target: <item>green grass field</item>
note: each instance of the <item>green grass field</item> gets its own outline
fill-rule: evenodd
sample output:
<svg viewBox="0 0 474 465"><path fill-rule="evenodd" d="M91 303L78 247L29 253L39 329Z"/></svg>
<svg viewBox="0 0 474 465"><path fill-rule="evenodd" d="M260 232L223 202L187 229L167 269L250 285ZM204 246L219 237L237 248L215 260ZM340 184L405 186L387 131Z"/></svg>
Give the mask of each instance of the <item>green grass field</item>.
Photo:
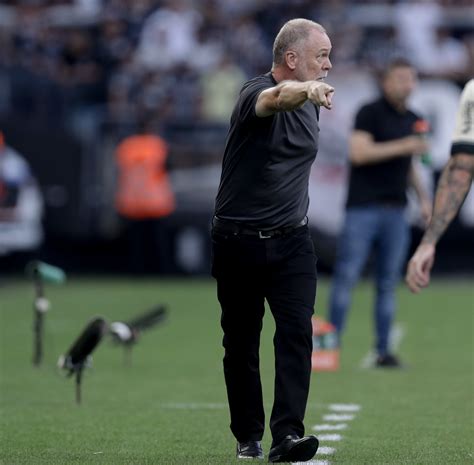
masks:
<svg viewBox="0 0 474 465"><path fill-rule="evenodd" d="M222 354L218 304L215 297L215 286L212 280L130 280L72 278L63 287L47 286L46 294L53 304L46 317L44 362L38 369L32 366L32 312L33 286L27 281L2 281L0 288L0 407L1 436L0 463L5 465L76 464L144 465L153 464L234 464L234 440L228 428L229 422L221 364ZM356 290L342 354L341 370L334 373L314 373L306 418L307 431L321 422L333 403L358 404L361 408L342 432L342 441L320 443L336 450L332 455L318 455L313 463L344 465L464 465L473 464L474 408L473 316L474 300L472 280L437 281L421 295L413 296L402 286L399 291L400 309L397 320L404 330L399 352L408 368L399 372L362 368L361 363L372 346L371 285L362 283ZM169 304L170 315L165 324L144 334L133 353L131 366L125 366L123 350L105 339L94 354L94 366L83 376L83 405L77 406L74 399L74 381L59 374L55 367L58 356L66 350L92 316L102 315L109 321L127 319L161 302ZM268 418L272 400L273 359L272 354L273 320L267 311L262 339L262 373ZM319 284L316 309L324 316L328 282ZM267 431L264 440L266 454L271 440Z"/></svg>

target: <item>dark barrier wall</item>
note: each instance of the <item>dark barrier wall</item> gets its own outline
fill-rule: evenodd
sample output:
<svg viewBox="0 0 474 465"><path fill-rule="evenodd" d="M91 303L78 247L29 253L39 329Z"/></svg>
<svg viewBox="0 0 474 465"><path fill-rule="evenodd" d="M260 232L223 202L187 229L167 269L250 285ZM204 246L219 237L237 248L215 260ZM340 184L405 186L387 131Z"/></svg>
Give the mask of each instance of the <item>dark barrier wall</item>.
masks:
<svg viewBox="0 0 474 465"><path fill-rule="evenodd" d="M71 135L61 128L47 127L38 122L27 122L11 117L0 122L0 125L4 131L7 144L14 148L28 161L33 172L40 185L43 194L45 205L44 225L46 234L50 235L70 238L84 234L84 224L81 217L80 199L81 195L81 160L83 153L81 144Z"/></svg>
<svg viewBox="0 0 474 465"><path fill-rule="evenodd" d="M100 210L96 204L87 201L90 186L101 182L93 171L85 169L86 146L62 129L52 130L34 122L27 123L10 118L1 122L8 143L28 160L43 192L45 203L44 225L45 241L40 252L42 258L70 270L89 272L127 272L127 251L122 229L118 219L113 230L104 230L96 226L103 222L104 217L116 218L112 198L107 199ZM169 220L174 274L207 274L209 270L209 229L212 211L212 194L206 193L210 200L196 203L202 190L198 188L190 193L178 195L178 210ZM435 272L447 273L474 272L474 228L468 228L456 218L439 244ZM322 233L315 227L312 232L322 271L331 271L335 255L336 237ZM422 231L413 227L412 249L418 244ZM104 148L96 150L104 159ZM197 182L201 175L197 173L192 176ZM171 145L171 152L181 149ZM6 261L0 260L0 270ZM174 153L176 162L180 154ZM191 145L199 142L190 140ZM17 271L21 268L16 261Z"/></svg>

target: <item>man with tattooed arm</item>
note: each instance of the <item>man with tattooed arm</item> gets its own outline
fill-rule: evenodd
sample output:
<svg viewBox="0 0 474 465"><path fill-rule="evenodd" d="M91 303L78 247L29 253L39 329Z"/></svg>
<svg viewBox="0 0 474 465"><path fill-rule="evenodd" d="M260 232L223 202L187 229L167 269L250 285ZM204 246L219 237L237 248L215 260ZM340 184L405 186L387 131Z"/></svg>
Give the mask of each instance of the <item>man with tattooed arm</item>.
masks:
<svg viewBox="0 0 474 465"><path fill-rule="evenodd" d="M406 283L412 292L417 293L423 288L428 286L430 281L430 273L434 263L436 245L442 235L459 210L471 187L474 174L474 79L471 79L465 86L460 99L460 105L456 119L456 124L451 151L451 158L443 171L439 181L436 193L433 213L431 221L418 247L408 265L406 277Z"/></svg>

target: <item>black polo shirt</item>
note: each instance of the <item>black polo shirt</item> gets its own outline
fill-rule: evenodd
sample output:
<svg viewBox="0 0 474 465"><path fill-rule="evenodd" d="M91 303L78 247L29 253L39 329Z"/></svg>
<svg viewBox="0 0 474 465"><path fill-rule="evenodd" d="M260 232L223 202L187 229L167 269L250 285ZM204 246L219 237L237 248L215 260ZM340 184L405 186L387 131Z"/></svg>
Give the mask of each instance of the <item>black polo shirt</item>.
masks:
<svg viewBox="0 0 474 465"><path fill-rule="evenodd" d="M243 223L250 227L266 230L297 224L306 216L309 204L308 184L311 167L317 153L319 129L318 124L319 108L308 101L298 109L290 112L280 112L267 117L259 118L255 112L255 105L260 92L277 84L269 72L245 83L233 111L224 154L221 179L216 201L215 214L220 218Z"/></svg>
<svg viewBox="0 0 474 465"><path fill-rule="evenodd" d="M384 204L402 206L406 204L406 192L408 184L408 177L411 161L411 157L403 155L377 163L362 165L351 164L349 188L347 200L348 207L376 204ZM391 105L385 98L381 97L377 100L362 107L356 115L354 129L367 132L372 135L375 142L385 142L405 137L413 134L413 124L420 118L410 110L400 112Z"/></svg>

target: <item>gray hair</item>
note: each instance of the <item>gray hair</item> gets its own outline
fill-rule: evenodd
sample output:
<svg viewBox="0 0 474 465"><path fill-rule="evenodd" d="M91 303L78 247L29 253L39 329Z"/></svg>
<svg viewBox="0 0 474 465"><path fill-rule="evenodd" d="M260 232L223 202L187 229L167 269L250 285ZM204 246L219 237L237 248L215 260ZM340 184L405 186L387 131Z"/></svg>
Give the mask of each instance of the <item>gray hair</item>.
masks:
<svg viewBox="0 0 474 465"><path fill-rule="evenodd" d="M322 25L311 20L300 18L290 20L284 24L276 36L273 46L273 64L278 65L284 63L284 55L286 51L300 42L306 40L311 30L315 29L323 33L327 33Z"/></svg>

